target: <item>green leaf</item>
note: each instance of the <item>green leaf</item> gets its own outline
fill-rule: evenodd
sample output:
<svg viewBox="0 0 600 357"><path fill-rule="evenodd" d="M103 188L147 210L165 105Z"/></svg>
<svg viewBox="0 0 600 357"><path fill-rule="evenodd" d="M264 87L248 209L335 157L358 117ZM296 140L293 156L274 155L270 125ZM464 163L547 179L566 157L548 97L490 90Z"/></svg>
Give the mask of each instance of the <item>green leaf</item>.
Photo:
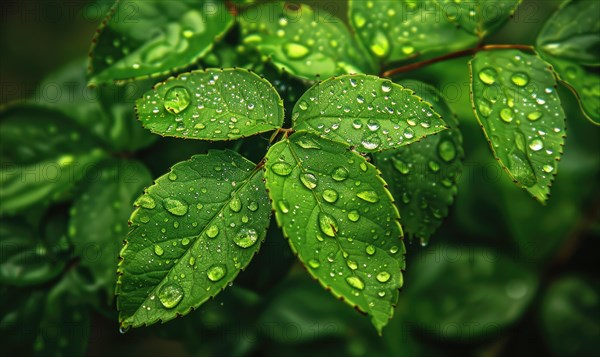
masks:
<svg viewBox="0 0 600 357"><path fill-rule="evenodd" d="M590 356L600 354L600 349L597 342L600 338L600 293L597 282L575 276L567 276L553 283L544 296L541 307L541 316L543 337L550 348L558 356Z"/></svg>
<svg viewBox="0 0 600 357"><path fill-rule="evenodd" d="M595 69L600 63L600 23L596 17L600 10L600 3L593 1L576 1L566 1L546 23L537 38L537 46L544 58L552 64L559 77L577 97L584 113L593 123L600 126L600 76Z"/></svg>
<svg viewBox="0 0 600 357"><path fill-rule="evenodd" d="M38 333L33 348L36 355L43 356L53 355L58 356L77 356L84 355L87 350L90 333L90 316L88 308L83 302L77 291L78 287L72 278L72 274L67 274L48 294L44 306L44 311L38 329Z"/></svg>
<svg viewBox="0 0 600 357"><path fill-rule="evenodd" d="M127 228L126 222L131 212L131 205L144 189L152 183L151 175L144 165L136 161L109 159L102 163L83 180L84 188L72 206L69 232L75 248L75 254L80 257L80 265L89 269L97 287L105 290L109 298L113 296L116 279L114 268L117 264L117 258L122 245L122 237Z"/></svg>
<svg viewBox="0 0 600 357"><path fill-rule="evenodd" d="M340 77L327 79L314 85L298 100L292 112L293 129L312 132L328 139L350 144L362 152L373 152L397 147L418 141L426 136L440 131L446 128L442 119L431 107L429 103L425 102L411 91L386 79L365 75L345 75Z"/></svg>
<svg viewBox="0 0 600 357"><path fill-rule="evenodd" d="M410 59L429 52L442 50L447 52L473 43L478 39L460 29L437 12L436 1L431 0L423 1L361 1L351 0L349 10L350 21L358 36L366 46L372 55L381 62L386 63L393 61Z"/></svg>
<svg viewBox="0 0 600 357"><path fill-rule="evenodd" d="M284 116L282 100L269 82L250 71L239 69L209 69L182 74L159 84L136 102L138 117L146 128L159 135L206 140L232 140L280 128L283 123Z"/></svg>
<svg viewBox="0 0 600 357"><path fill-rule="evenodd" d="M58 276L65 266L67 262L57 258L52 251L52 243L38 237L32 229L25 224L14 220L4 220L0 221L0 252L2 257L0 264L0 283L18 286L25 286L43 283L48 281Z"/></svg>
<svg viewBox="0 0 600 357"><path fill-rule="evenodd" d="M572 1L565 1L557 11L547 21L538 36L536 41L538 49L552 57L586 66L600 66L600 23L597 16L600 11L600 3L595 1L581 0L574 0Z"/></svg>
<svg viewBox="0 0 600 357"><path fill-rule="evenodd" d="M117 292L121 326L125 328L169 320L187 313L223 290L250 261L264 238L270 217L269 203L260 172L255 165L234 152L228 151L211 151L206 155L198 155L189 160L175 165L169 173L159 178L134 204L138 207L130 217L132 228L128 235L126 245L121 252L122 260L118 269Z"/></svg>
<svg viewBox="0 0 600 357"><path fill-rule="evenodd" d="M437 339L471 341L499 333L520 318L535 295L538 284L536 275L524 266L495 252L485 248L437 246L435 248L424 252L415 259L407 277L413 283L406 286L407 312L406 316L420 329L434 333Z"/></svg>
<svg viewBox="0 0 600 357"><path fill-rule="evenodd" d="M36 330L42 315L44 303L47 293L44 288L40 289L30 289L16 288L12 286L0 285L0 331L3 337L2 347L4 352L14 353L16 351L15 355L31 354L31 347L35 339Z"/></svg>
<svg viewBox="0 0 600 357"><path fill-rule="evenodd" d="M126 84L122 86L115 84L103 84L97 87L98 101L102 110L104 115L109 118L109 124L105 131L104 137L114 152L125 151L134 151L145 148L155 142L157 137L144 128L141 122L137 120L135 112L135 101L147 91L151 89L155 81L146 79Z"/></svg>
<svg viewBox="0 0 600 357"><path fill-rule="evenodd" d="M106 143L113 151L136 150L146 147L157 138L142 127L141 123L135 119L134 108L135 100L152 87L156 80L137 81L123 85L108 84L92 87L87 86L85 61L81 59L68 64L56 72L51 74L40 84L31 100L36 102L59 110L76 122L87 128Z"/></svg>
<svg viewBox="0 0 600 357"><path fill-rule="evenodd" d="M403 218L402 222L404 231L411 239L416 238L424 245L441 224L443 219L448 213L448 209L453 203L458 190L456 182L462 171L462 161L464 154L462 146L462 136L458 128L458 123L454 114L441 95L433 86L417 81L402 81L402 85L413 90L422 98L433 105L434 110L442 115L450 126L450 130L446 130L432 136L427 137L416 143L380 153L374 155L376 166L382 171L382 175L388 183Z"/></svg>
<svg viewBox="0 0 600 357"><path fill-rule="evenodd" d="M123 0L116 3L98 29L92 43L90 50L90 74L92 82L106 82L116 80L136 79L148 76L165 74L182 69L194 63L211 49L215 40L223 35L233 25L233 18L221 2L188 0L173 2L130 0Z"/></svg>
<svg viewBox="0 0 600 357"><path fill-rule="evenodd" d="M96 139L82 127L60 112L49 108L27 104L19 104L7 107L0 111L0 165L2 169L0 177L0 214L18 212L34 205L60 199L80 180L86 171L103 157L104 153L100 150Z"/></svg>
<svg viewBox="0 0 600 357"><path fill-rule="evenodd" d="M556 81L550 66L536 55L528 54L515 50L481 51L470 61L471 77L471 96L473 107L496 158L515 183L526 190L539 201L544 203L550 192L550 187L557 170L557 162L561 157L565 134L565 116L556 89Z"/></svg>
<svg viewBox="0 0 600 357"><path fill-rule="evenodd" d="M358 154L349 150L348 146L321 138L309 133L297 133L271 147L267 155L266 172L266 182L278 222L293 249L312 276L335 295L361 311L368 313L375 328L380 332L393 314L393 308L398 298L398 290L402 285L402 273L405 249L401 238L402 232L398 222L399 214L376 168Z"/></svg>
<svg viewBox="0 0 600 357"><path fill-rule="evenodd" d="M522 0L482 0L466 1L444 0L436 0L447 19L456 23L467 32L482 38L496 31L513 15Z"/></svg>
<svg viewBox="0 0 600 357"><path fill-rule="evenodd" d="M285 70L293 75L315 81L317 75L328 77L348 73L371 73L377 70L367 54L354 39L343 22L323 9L313 10L309 5L278 2L263 4L253 7L242 13L240 21L242 28L243 42L251 47L256 48L262 55L270 57L276 66Z"/></svg>

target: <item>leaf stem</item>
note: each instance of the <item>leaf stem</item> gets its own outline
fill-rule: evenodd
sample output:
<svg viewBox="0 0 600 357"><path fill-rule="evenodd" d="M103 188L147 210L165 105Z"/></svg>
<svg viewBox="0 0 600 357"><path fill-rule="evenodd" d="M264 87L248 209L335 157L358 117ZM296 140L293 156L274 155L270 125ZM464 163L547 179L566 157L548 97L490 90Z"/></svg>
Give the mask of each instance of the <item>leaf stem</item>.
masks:
<svg viewBox="0 0 600 357"><path fill-rule="evenodd" d="M383 77L390 77L397 74L415 70L437 63L456 58L473 55L481 51L499 50L506 49L516 49L526 51L534 51L534 47L530 45L512 44L493 44L491 45L481 45L471 48L450 53L437 57L409 64L396 68L382 72L380 76Z"/></svg>

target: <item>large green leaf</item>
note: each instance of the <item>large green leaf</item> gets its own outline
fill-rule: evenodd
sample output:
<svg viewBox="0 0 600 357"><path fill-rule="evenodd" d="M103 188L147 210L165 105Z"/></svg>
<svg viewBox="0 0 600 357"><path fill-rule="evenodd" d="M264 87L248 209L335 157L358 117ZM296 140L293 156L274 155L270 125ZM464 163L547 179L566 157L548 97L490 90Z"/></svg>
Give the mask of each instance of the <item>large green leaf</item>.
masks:
<svg viewBox="0 0 600 357"><path fill-rule="evenodd" d="M193 0L171 1L163 1L121 0L115 4L101 24L92 42L89 67L92 82L106 82L116 80L136 79L152 75L166 74L190 65L209 51L216 39L222 36L233 25L233 19L222 2Z"/></svg>
<svg viewBox="0 0 600 357"><path fill-rule="evenodd" d="M155 184L136 200L136 208L131 217L132 228L127 237L127 243L121 252L122 260L118 268L119 278L117 283L118 305L122 327L137 326L168 320L186 314L220 292L247 266L265 236L271 212L261 173L254 164L232 151L211 151L206 155L198 155L189 160L175 165L169 173L157 179Z"/></svg>
<svg viewBox="0 0 600 357"><path fill-rule="evenodd" d="M422 1L361 1L351 0L349 11L350 21L357 34L373 56L381 62L388 62L413 58L429 52L442 50L448 51L474 43L478 38L463 31L437 11L436 2L432 0Z"/></svg>
<svg viewBox="0 0 600 357"><path fill-rule="evenodd" d="M393 308L398 298L398 290L402 285L402 273L405 249L401 238L402 232L398 222L399 214L388 191L376 168L346 145L320 138L310 133L297 133L271 147L267 155L265 178L277 219L292 248L306 266L310 274L335 295L361 311L368 313L375 328L380 332L393 314Z"/></svg>
<svg viewBox="0 0 600 357"><path fill-rule="evenodd" d="M5 284L19 286L24 286L43 283L52 279L59 275L66 265L66 261L60 259L53 254L53 250L52 241L48 241L37 236L35 232L25 224L14 219L12 220L0 220L0 254L2 259L0 261L0 283Z"/></svg>
<svg viewBox="0 0 600 357"><path fill-rule="evenodd" d="M481 38L485 37L499 28L513 15L521 0L474 0L470 1L450 0L436 0L445 16L449 20L455 22L466 31Z"/></svg>
<svg viewBox="0 0 600 357"><path fill-rule="evenodd" d="M126 222L131 212L131 205L144 189L152 183L151 175L144 165L136 161L130 161L111 159L105 161L83 179L84 188L72 206L69 232L75 248L75 254L80 257L80 265L86 267L91 272L96 286L105 290L108 297L113 295L116 278L115 269L119 252L122 246L122 237L127 228Z"/></svg>
<svg viewBox="0 0 600 357"><path fill-rule="evenodd" d="M19 104L4 108L0 113L0 165L2 169L0 177L0 214L17 212L33 205L59 199L80 180L86 171L104 156L95 137L61 112L44 107L26 104Z"/></svg>
<svg viewBox="0 0 600 357"><path fill-rule="evenodd" d="M407 284L406 290L408 318L420 329L434 334L436 338L447 340L455 340L473 342L473 340L497 334L520 318L535 295L538 282L535 274L519 263L488 249L468 247L442 246L433 247L416 258L407 277L413 284Z"/></svg>
<svg viewBox="0 0 600 357"><path fill-rule="evenodd" d="M556 81L550 66L536 55L528 54L515 50L481 51L470 61L471 75L471 97L474 110L495 155L512 179L543 204L549 194L552 181L557 171L557 162L560 158L565 136L565 117L560 100L556 92Z"/></svg>
<svg viewBox="0 0 600 357"><path fill-rule="evenodd" d="M159 84L136 102L138 117L146 128L159 135L208 140L232 140L280 128L283 123L284 116L282 100L270 83L252 72L242 69L209 69L182 74Z"/></svg>
<svg viewBox="0 0 600 357"><path fill-rule="evenodd" d="M421 244L426 244L431 236L441 224L443 219L448 213L448 207L453 204L457 189L456 181L461 174L463 154L462 143L462 136L457 127L458 123L454 114L441 95L435 88L422 82L414 81L402 81L402 85L413 90L421 97L432 105L434 109L446 119L446 123L450 125L450 129L426 138L416 143L380 153L374 155L376 165L382 172L383 177L388 183L401 213L404 232L411 238L418 238Z"/></svg>
<svg viewBox="0 0 600 357"><path fill-rule="evenodd" d="M242 35L244 43L257 49L262 54L270 57L276 66L286 70L293 75L315 81L317 75L327 78L331 76L349 73L373 73L376 69L366 52L357 43L343 22L323 9L313 10L309 5L278 2L264 4L250 8L241 14Z"/></svg>
<svg viewBox="0 0 600 357"><path fill-rule="evenodd" d="M299 99L294 108L292 116L294 129L310 131L328 139L350 144L362 152L373 152L397 147L417 141L428 135L438 132L446 128L443 121L429 103L425 102L412 91L394 83L389 80L367 75L345 75L340 77L327 79L314 85Z"/></svg>
<svg viewBox="0 0 600 357"><path fill-rule="evenodd" d="M537 39L537 46L544 58L551 63L562 81L573 91L579 100L584 114L595 124L600 125L600 76L594 66L600 65L600 21L598 21L598 13L600 13L600 3L595 1L574 0L576 1L566 1L545 24Z"/></svg>
<svg viewBox="0 0 600 357"><path fill-rule="evenodd" d="M600 292L597 281L576 276L567 276L553 283L544 296L541 306L541 317L543 337L557 356L591 356L600 354L598 343L600 337Z"/></svg>

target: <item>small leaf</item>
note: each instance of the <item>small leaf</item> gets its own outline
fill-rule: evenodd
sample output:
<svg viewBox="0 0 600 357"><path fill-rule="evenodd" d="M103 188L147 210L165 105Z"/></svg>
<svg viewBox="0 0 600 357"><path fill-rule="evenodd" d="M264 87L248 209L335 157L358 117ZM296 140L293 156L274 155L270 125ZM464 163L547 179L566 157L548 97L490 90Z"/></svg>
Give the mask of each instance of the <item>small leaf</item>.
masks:
<svg viewBox="0 0 600 357"><path fill-rule="evenodd" d="M86 171L104 156L95 137L84 128L60 112L46 107L22 103L7 107L0 111L0 166L2 170L0 177L0 214L18 212L36 204L59 200L80 180Z"/></svg>
<svg viewBox="0 0 600 357"><path fill-rule="evenodd" d="M350 144L362 152L373 152L397 147L417 141L428 135L438 132L446 128L442 119L429 105L411 91L386 79L365 75L345 75L340 77L327 79L314 85L300 98L293 109L292 118L295 130L304 130L318 134L327 139Z"/></svg>
<svg viewBox="0 0 600 357"><path fill-rule="evenodd" d="M522 0L478 0L470 1L440 0L436 0L448 20L455 22L466 31L481 38L485 37L498 29L513 15Z"/></svg>
<svg viewBox="0 0 600 357"><path fill-rule="evenodd" d="M382 175L388 183L403 218L402 222L404 231L410 238L417 238L421 244L425 245L431 236L441 224L443 219L448 213L448 209L452 204L457 193L457 186L456 182L462 171L463 150L461 133L458 129L458 123L454 114L441 95L435 88L422 82L414 81L401 81L402 85L413 90L422 98L433 105L433 108L445 118L451 129L428 137L416 143L380 153L374 155L376 166L382 171Z"/></svg>
<svg viewBox="0 0 600 357"><path fill-rule="evenodd" d="M136 79L152 75L166 74L183 68L194 63L211 49L216 39L221 37L233 25L233 18L222 3L211 1L201 2L190 0L171 2L150 2L138 0L117 1L97 31L91 46L89 67L92 82L103 82Z"/></svg>
<svg viewBox="0 0 600 357"><path fill-rule="evenodd" d="M398 290L402 285L402 273L405 249L403 244L398 212L376 168L359 155L349 150L346 145L320 138L310 133L297 133L271 147L267 155L266 172L266 182L278 222L293 249L312 276L335 295L361 311L368 313L375 328L380 332L393 314L393 308L398 298Z"/></svg>
<svg viewBox="0 0 600 357"><path fill-rule="evenodd" d="M407 312L406 317L423 332L434 332L436 337L443 340L448 340L470 342L499 333L519 319L526 310L536 293L538 282L536 275L525 266L491 250L480 247L457 247L441 245L426 251L415 258L407 277L414 283L406 286ZM440 329L440 326L453 327ZM458 325L463 328L453 328Z"/></svg>
<svg viewBox="0 0 600 357"><path fill-rule="evenodd" d="M206 140L232 140L280 128L283 123L284 116L282 100L269 82L250 71L239 69L209 69L182 74L159 84L136 102L138 117L146 128L159 135Z"/></svg>
<svg viewBox="0 0 600 357"><path fill-rule="evenodd" d="M48 281L59 275L67 263L53 255L52 248L52 244L38 237L26 224L13 220L2 220L0 223L0 250L2 259L0 261L0 283L17 286L25 286L43 283Z"/></svg>
<svg viewBox="0 0 600 357"><path fill-rule="evenodd" d="M546 293L542 301L541 310L542 331L544 339L553 352L561 356L592 356L600 353L600 349L597 342L600 337L600 292L597 281L576 276L566 276L553 283Z"/></svg>
<svg viewBox="0 0 600 357"><path fill-rule="evenodd" d="M496 157L512 179L543 204L550 192L550 187L557 170L557 162L561 157L565 134L565 116L556 89L556 81L550 66L536 55L527 54L514 50L479 52L470 63L472 81L471 86L473 108Z"/></svg>
<svg viewBox="0 0 600 357"><path fill-rule="evenodd" d="M357 34L373 56L381 62L387 63L416 57L425 53L442 50L447 52L474 43L478 38L463 31L443 16L433 13L437 10L435 1L362 1L350 0L349 16L350 21Z"/></svg>
<svg viewBox="0 0 600 357"><path fill-rule="evenodd" d="M537 39L537 46L544 58L552 64L560 78L577 97L585 116L596 125L600 125L600 76L595 69L600 63L600 23L597 15L600 11L600 3L593 1L575 1L565 1L559 10L547 21Z"/></svg>
<svg viewBox="0 0 600 357"><path fill-rule="evenodd" d="M284 69L293 75L315 81L317 75L328 77L348 73L374 72L376 70L368 55L356 42L343 22L323 9L313 10L309 5L277 2L263 4L250 8L241 15L241 22L243 39L244 43L257 49L262 55L269 56L276 66Z"/></svg>
<svg viewBox="0 0 600 357"><path fill-rule="evenodd" d="M131 212L131 206L143 189L152 183L152 177L144 165L136 161L130 161L111 159L103 162L95 170L90 172L82 182L84 188L73 204L69 230L75 249L75 254L80 257L80 265L89 269L93 277L96 288L101 288L105 290L109 298L113 296L116 279L114 268L117 264L118 253L122 246L122 236L127 230L126 222Z"/></svg>
<svg viewBox="0 0 600 357"><path fill-rule="evenodd" d="M157 179L155 184L136 200L136 209L130 218L132 227L127 239L127 243L121 252L122 261L119 266L117 288L120 321L123 328L152 324L158 321L166 321L186 314L220 292L246 267L264 239L270 216L269 202L260 173L251 162L231 151L211 151L206 155L198 155L189 160L175 165L169 173Z"/></svg>

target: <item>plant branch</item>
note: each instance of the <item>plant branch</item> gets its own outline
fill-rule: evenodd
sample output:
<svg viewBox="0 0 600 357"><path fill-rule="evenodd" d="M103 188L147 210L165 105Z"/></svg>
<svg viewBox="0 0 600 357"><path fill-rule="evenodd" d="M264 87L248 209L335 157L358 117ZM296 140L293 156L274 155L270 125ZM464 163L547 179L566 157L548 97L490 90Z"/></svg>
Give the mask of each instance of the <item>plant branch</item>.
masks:
<svg viewBox="0 0 600 357"><path fill-rule="evenodd" d="M527 51L532 51L534 50L533 46L516 44L497 44L493 45L484 45L446 54L438 57L436 57L422 61L413 63L382 72L380 77L390 77L400 73L411 71L437 63L452 59L473 55L480 51L484 51L508 49L515 49Z"/></svg>

